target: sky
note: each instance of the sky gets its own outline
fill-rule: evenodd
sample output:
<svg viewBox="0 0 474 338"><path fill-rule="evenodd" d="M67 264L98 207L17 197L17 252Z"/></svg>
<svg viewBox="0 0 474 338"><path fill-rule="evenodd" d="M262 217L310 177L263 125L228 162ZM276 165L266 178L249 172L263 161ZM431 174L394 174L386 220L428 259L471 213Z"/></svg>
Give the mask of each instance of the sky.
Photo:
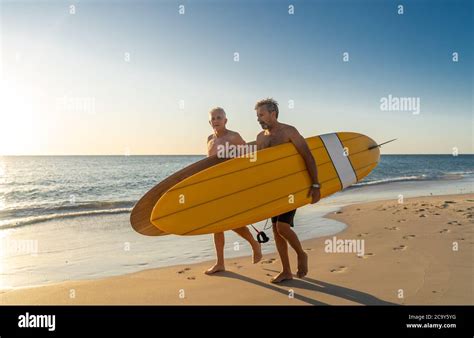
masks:
<svg viewBox="0 0 474 338"><path fill-rule="evenodd" d="M207 136L213 133L208 123L208 110L219 105L227 111L229 129L237 131L249 142L262 130L256 120L255 103L262 98L273 97L280 105L280 122L294 125L304 137L339 131L352 131L365 134L380 143L395 138L399 140L384 147L382 154L427 154L474 153L473 80L473 1L347 1L35 1L0 1L0 155L84 155L205 154ZM381 102L391 99L392 104L401 99L416 106L382 107Z"/></svg>

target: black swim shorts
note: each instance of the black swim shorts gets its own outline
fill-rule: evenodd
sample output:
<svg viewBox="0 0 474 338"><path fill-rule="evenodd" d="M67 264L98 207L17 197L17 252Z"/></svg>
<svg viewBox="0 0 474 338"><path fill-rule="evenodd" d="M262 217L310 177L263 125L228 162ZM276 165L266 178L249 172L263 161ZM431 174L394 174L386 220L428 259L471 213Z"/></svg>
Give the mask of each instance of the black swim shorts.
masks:
<svg viewBox="0 0 474 338"><path fill-rule="evenodd" d="M290 211L271 218L272 223L277 223L277 221L278 221L290 224L291 227L295 226L294 225L294 218L296 211L296 209Z"/></svg>

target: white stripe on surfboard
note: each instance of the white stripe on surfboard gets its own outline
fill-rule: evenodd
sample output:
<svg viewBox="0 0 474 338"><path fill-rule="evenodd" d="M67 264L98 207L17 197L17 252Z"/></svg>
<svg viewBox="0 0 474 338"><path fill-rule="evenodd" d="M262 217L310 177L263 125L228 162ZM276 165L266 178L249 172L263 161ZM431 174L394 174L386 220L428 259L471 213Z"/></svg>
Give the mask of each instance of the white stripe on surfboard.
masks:
<svg viewBox="0 0 474 338"><path fill-rule="evenodd" d="M350 162L348 156L345 156L343 146L338 137L335 133L322 135L320 137L324 144L335 167L338 175L340 179L343 189L357 182L357 178Z"/></svg>

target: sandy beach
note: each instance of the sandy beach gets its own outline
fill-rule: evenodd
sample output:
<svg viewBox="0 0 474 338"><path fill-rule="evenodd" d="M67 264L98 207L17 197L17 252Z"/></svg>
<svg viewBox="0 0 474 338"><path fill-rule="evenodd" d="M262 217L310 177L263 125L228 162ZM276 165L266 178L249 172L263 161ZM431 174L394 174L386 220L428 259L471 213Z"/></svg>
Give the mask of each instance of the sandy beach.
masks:
<svg viewBox="0 0 474 338"><path fill-rule="evenodd" d="M473 287L473 226L474 194L409 198L400 203L396 200L381 201L352 205L326 216L348 224L347 228L336 235L304 241L303 246L309 256L309 275L303 279L296 279L275 285L268 282L279 271L280 265L277 254L266 255L260 263L252 265L250 256L226 260L226 271L209 277L202 272L213 262L153 269L125 275L94 280L71 281L43 286L0 291L0 304L146 304L155 305L222 304L235 305L390 305L405 304L438 305L474 304ZM352 252L327 252L326 240L332 240L356 240L364 249L363 255ZM294 251L290 250L292 266L296 272Z"/></svg>

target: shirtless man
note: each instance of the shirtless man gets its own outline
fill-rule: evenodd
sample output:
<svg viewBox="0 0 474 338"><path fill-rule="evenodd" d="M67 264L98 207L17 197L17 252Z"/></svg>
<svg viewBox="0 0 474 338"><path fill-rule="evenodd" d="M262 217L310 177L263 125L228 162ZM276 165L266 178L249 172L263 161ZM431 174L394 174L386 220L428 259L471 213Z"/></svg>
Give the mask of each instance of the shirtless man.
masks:
<svg viewBox="0 0 474 338"><path fill-rule="evenodd" d="M317 168L315 161L305 140L300 134L295 127L277 121L279 112L278 103L272 99L266 99L258 102L255 106L258 121L264 130L257 135L257 150L278 145L283 143L292 142L297 150L303 158L312 183L308 192L308 197L311 197L311 204L316 203L320 198L320 186L318 182ZM277 283L293 278L288 255L288 243L296 251L298 259L298 264L297 277L302 278L308 273L308 256L304 251L296 234L291 228L293 225L293 219L297 209L272 217L272 224L276 246L282 263L282 271L276 276L271 279L271 283Z"/></svg>
<svg viewBox="0 0 474 338"><path fill-rule="evenodd" d="M225 112L222 108L218 107L213 109L209 112L209 123L215 132L209 136L207 141L208 151L208 157L217 154L219 144L224 147L227 141L231 145L244 145L245 142L239 133L226 129L227 118ZM214 233L214 239L217 259L217 263L204 272L207 274L212 274L221 271L225 271L224 256L224 247L225 241L224 232ZM258 263L262 258L261 246L259 242L255 240L247 227L237 228L232 230L249 242L253 251L253 264Z"/></svg>

